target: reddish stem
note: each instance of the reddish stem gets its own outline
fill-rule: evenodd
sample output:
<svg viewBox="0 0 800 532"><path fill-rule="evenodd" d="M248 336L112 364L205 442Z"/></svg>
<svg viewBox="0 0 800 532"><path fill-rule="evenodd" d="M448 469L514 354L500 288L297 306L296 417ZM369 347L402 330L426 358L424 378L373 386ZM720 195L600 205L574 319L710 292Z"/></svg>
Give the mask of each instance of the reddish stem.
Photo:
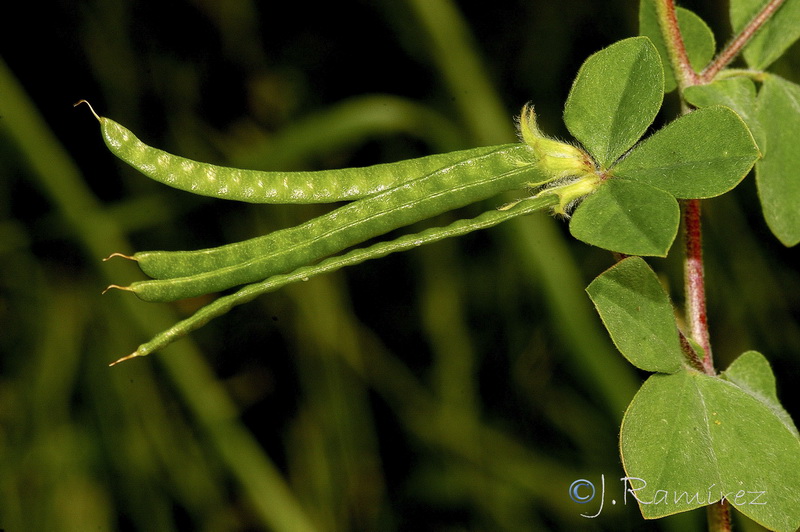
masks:
<svg viewBox="0 0 800 532"><path fill-rule="evenodd" d="M701 215L700 200L690 200L686 202L684 214L685 246L685 281L687 314L690 330L690 336L702 349L704 353L702 360L703 369L706 374L715 375L708 328L707 317L702 244Z"/></svg>
<svg viewBox="0 0 800 532"><path fill-rule="evenodd" d="M657 6L659 21L669 52L671 62L675 71L681 93L688 86L709 82L740 53L745 45L775 12L785 0L770 0L764 8L745 27L710 65L701 74L697 74L691 66L678 24L674 0L659 0ZM700 200L688 200L684 209L686 310L689 323L691 337L705 353L700 363L703 372L710 376L717 375L714 367L708 328L702 247L701 213ZM707 507L708 528L710 532L731 532L730 508L726 501L722 500ZM687 350L690 363L697 364L696 357Z"/></svg>
<svg viewBox="0 0 800 532"><path fill-rule="evenodd" d="M701 369L706 374L712 376L717 375L714 367L709 335L707 317L702 248L701 209L699 200L688 200L685 205L684 218L685 244L685 270L686 310L691 332L691 336L704 352L704 356L700 361ZM730 509L726 501L722 500L707 507L707 519L709 532L732 532L731 526ZM689 357L690 362L696 362L693 357Z"/></svg>
<svg viewBox="0 0 800 532"><path fill-rule="evenodd" d="M699 76L697 81L701 83L708 83L713 80L716 75L731 62L736 58L743 48L763 25L768 19L772 17L777 10L786 0L770 0L762 9L731 41L725 48L703 71Z"/></svg>
<svg viewBox="0 0 800 532"><path fill-rule="evenodd" d="M657 5L657 10L659 14L659 20L663 36L667 45L671 62L674 70L677 74L679 85L683 87L697 84L700 78L691 65L678 22L674 0L661 0Z"/></svg>
<svg viewBox="0 0 800 532"><path fill-rule="evenodd" d="M714 532L732 532L732 526L729 506L727 501L724 499L714 504L707 507L707 520L709 527L709 531Z"/></svg>

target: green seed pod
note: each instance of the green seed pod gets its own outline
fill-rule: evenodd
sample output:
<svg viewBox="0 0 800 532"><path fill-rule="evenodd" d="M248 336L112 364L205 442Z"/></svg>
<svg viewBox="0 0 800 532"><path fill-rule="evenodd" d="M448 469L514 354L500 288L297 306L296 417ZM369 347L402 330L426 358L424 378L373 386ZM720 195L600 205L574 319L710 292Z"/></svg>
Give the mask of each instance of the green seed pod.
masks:
<svg viewBox="0 0 800 532"><path fill-rule="evenodd" d="M372 195L432 172L443 167L478 154L491 152L498 147L485 147L434 155L391 163L380 164L367 167L300 172L259 171L226 167L204 163L171 154L143 143L129 130L111 119L99 116L92 111L100 123L104 142L112 153L151 179L178 189L210 197L254 203L283 204L325 203L352 200Z"/></svg>
<svg viewBox="0 0 800 532"><path fill-rule="evenodd" d="M127 288L146 301L169 301L222 290L288 272L393 230L472 203L483 200L505 191L534 186L545 180L530 157L529 148L523 145L515 145L457 163L379 194L353 202L298 226L274 232L267 236L222 248L214 254L209 253L211 270L196 274L168 279L137 282Z"/></svg>

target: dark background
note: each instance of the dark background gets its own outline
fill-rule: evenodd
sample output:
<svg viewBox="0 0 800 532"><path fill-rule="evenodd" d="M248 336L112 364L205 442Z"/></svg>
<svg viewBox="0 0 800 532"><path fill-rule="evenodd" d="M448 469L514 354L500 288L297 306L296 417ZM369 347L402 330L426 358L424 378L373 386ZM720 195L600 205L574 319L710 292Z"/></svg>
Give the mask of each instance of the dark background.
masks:
<svg viewBox="0 0 800 532"><path fill-rule="evenodd" d="M646 375L634 369L614 350L582 289L614 261L609 253L569 240L564 223L542 215L370 263L279 291L235 310L161 352L111 368L105 366L208 301L204 297L172 304L147 304L122 291L99 295L104 286L143 278L133 264L99 259L113 252L212 247L301 222L328 209L324 206L253 206L194 197L151 182L116 160L103 146L94 117L75 101L87 98L97 112L124 124L151 145L203 161L257 168L306 169L359 166L514 139L513 118L528 100L535 104L546 133L567 137L559 116L574 74L588 54L637 32L637 2L577 0L421 3L454 8L424 23L414 2L350 0L336 2L64 0L13 4L0 19L0 273L0 526L6 530L342 530L703 530L703 511L645 523L634 506L608 503L622 493L617 437L622 413ZM793 384L800 376L800 282L797 251L783 248L764 226L751 176L734 193L705 202L709 313L717 366L723 368L745 349L759 349L772 362L786 409L796 417L800 406ZM599 484L603 474L607 488L605 507L597 520L579 517L599 507L572 503L566 489L578 477ZM668 259L651 261L680 307L682 299L679 242ZM685 2L709 22L721 43L729 36L724 2ZM796 45L772 70L800 82ZM459 30L437 47L431 36ZM497 205L488 203L457 214L472 215ZM759 530L741 519L740 530Z"/></svg>

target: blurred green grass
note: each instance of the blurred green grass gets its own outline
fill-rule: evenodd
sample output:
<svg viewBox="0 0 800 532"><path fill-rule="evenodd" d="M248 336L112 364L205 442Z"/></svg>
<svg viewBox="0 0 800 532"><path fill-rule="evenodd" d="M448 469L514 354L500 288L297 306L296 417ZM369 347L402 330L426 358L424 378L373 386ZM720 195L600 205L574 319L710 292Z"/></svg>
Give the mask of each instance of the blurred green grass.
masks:
<svg viewBox="0 0 800 532"><path fill-rule="evenodd" d="M547 131L564 136L560 109L574 72L588 53L635 32L635 2L499 2L490 9L476 1L421 0L283 5L245 0L149 2L82 0L19 7L29 15L0 22L0 375L0 528L10 531L133 530L322 530L700 530L704 516L696 513L645 524L633 505L606 506L598 520L579 517L588 510L570 501L566 489L576 478L605 479L621 495L617 435L621 414L642 378L613 349L582 289L612 261L608 254L568 240L562 223L543 215L310 281L241 307L163 352L109 369L105 365L202 304L200 299L169 305L146 304L123 292L99 296L104 286L141 277L129 263L99 260L113 251L198 248L239 240L305 220L324 207L253 206L215 202L157 186L120 164L103 147L93 117L71 104L82 98L158 147L196 159L251 167L304 169L362 165L514 139L513 116L528 99L536 104ZM800 296L796 250L784 250L766 233L749 180L734 195L707 202L707 250L712 338L721 367L746 348L761 349L775 365L779 390L790 413L800 411L789 384L798 376ZM680 302L680 256L654 263ZM724 13L700 2L689 4L724 32ZM783 75L798 81L796 49L777 65ZM34 20L39 47L22 46Z"/></svg>

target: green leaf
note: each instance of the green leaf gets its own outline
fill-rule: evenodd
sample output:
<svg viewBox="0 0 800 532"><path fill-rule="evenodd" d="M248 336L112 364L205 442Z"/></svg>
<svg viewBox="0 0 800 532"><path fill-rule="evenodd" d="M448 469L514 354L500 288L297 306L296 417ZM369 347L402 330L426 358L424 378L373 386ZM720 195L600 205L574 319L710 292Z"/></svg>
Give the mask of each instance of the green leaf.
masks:
<svg viewBox="0 0 800 532"><path fill-rule="evenodd" d="M765 79L758 97L758 118L764 130L767 148L763 157L756 165L756 181L763 212L768 225L777 238L786 246L793 246L800 242L800 164L800 92L800 86L776 76L771 75Z"/></svg>
<svg viewBox="0 0 800 532"><path fill-rule="evenodd" d="M687 102L697 107L708 107L718 105L723 105L731 108L743 119L753 135L762 154L766 148L763 130L757 116L756 103L756 88L753 81L744 77L731 78L718 80L706 85L699 85L687 87L683 93Z"/></svg>
<svg viewBox="0 0 800 532"><path fill-rule="evenodd" d="M631 153L612 169L614 175L649 184L682 199L689 198L707 198L719 195L735 187L746 175L760 154L747 127L738 115L730 109L720 106L700 109L678 118L637 146Z"/></svg>
<svg viewBox="0 0 800 532"><path fill-rule="evenodd" d="M623 463L631 488L644 518L651 519L689 510L719 501L723 497L745 515L769 529L790 532L800 527L800 506L796 503L800 488L800 441L768 407L750 394L728 381L694 372L682 371L672 375L657 374L650 377L636 395L626 411L621 428L620 443Z"/></svg>
<svg viewBox="0 0 800 532"><path fill-rule="evenodd" d="M645 184L616 178L607 181L600 186L598 190L584 199L573 215L570 224L570 231L574 237L587 243L606 249L630 255L666 256L677 233L680 213L678 203L671 194Z"/></svg>
<svg viewBox="0 0 800 532"><path fill-rule="evenodd" d="M763 355L755 351L748 351L740 355L720 376L732 382L764 404L774 413L795 436L800 436L796 427L790 416L778 400L776 388L776 380L769 363Z"/></svg>
<svg viewBox="0 0 800 532"><path fill-rule="evenodd" d="M765 69L783 54L785 50L800 37L800 0L787 0L759 30L744 48L743 55L746 62L751 69L761 70ZM734 33L739 33L759 12L769 2L766 0L730 0L730 18Z"/></svg>
<svg viewBox="0 0 800 532"><path fill-rule="evenodd" d="M656 275L641 257L631 257L623 260L596 278L586 289L618 350L635 366L646 371L673 373L682 368L683 356L672 306Z"/></svg>
<svg viewBox="0 0 800 532"><path fill-rule="evenodd" d="M713 58L716 48L715 37L708 25L696 13L678 6L677 11L678 24L682 34L690 63L696 71L702 70ZM657 11L653 0L642 0L640 4L639 17L639 34L651 38L662 60L665 78L664 92L670 92L677 87L676 79L658 21Z"/></svg>
<svg viewBox="0 0 800 532"><path fill-rule="evenodd" d="M580 68L565 105L564 120L568 129L602 168L606 168L631 147L637 141L652 122L660 108L663 98L663 73L658 53L650 40L645 37L635 37L620 41L590 56Z"/></svg>

